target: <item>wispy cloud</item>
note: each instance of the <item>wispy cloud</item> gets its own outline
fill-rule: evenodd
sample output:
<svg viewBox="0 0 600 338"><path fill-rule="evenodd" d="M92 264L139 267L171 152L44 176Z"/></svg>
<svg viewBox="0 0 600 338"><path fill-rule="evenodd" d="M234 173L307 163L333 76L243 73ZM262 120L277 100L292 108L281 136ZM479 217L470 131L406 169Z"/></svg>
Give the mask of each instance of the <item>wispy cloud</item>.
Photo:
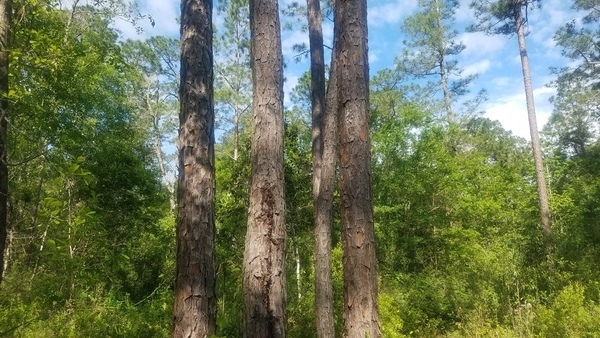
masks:
<svg viewBox="0 0 600 338"><path fill-rule="evenodd" d="M460 0L459 5L459 7L456 12L455 17L456 21L460 23L464 23L465 22L469 24L473 23L475 20L474 12L470 9L470 6L471 0Z"/></svg>
<svg viewBox="0 0 600 338"><path fill-rule="evenodd" d="M369 63L374 63L378 61L379 59L378 55L379 51L370 51L368 57Z"/></svg>
<svg viewBox="0 0 600 338"><path fill-rule="evenodd" d="M375 5L369 8L368 9L368 23L370 26L374 26L395 25L400 24L401 20L405 18L415 10L417 6L417 0L397 0L396 1Z"/></svg>
<svg viewBox="0 0 600 338"><path fill-rule="evenodd" d="M495 35L489 36L482 32L467 32L458 36L458 40L463 43L466 47L462 55L472 57L494 54L506 48L506 37Z"/></svg>
<svg viewBox="0 0 600 338"><path fill-rule="evenodd" d="M504 88L511 86L515 83L516 79L509 77L505 76L502 76L491 79L491 83L492 85L497 87Z"/></svg>
<svg viewBox="0 0 600 338"><path fill-rule="evenodd" d="M484 59L480 61L475 63L472 63L464 67L462 75L465 76L478 74L482 74L486 72L490 69L492 64L490 60L488 59Z"/></svg>
<svg viewBox="0 0 600 338"><path fill-rule="evenodd" d="M304 44L308 47L309 41L308 32L303 32L299 30L295 30L291 32L287 31L283 32L282 43L282 52L285 58L288 60L292 58L298 54L298 52L294 50L294 46Z"/></svg>
<svg viewBox="0 0 600 338"><path fill-rule="evenodd" d="M530 140L529 124L528 119L524 92L518 94L502 97L488 103L485 108L486 111L485 116L493 120L497 120L502 124L505 129L510 130L515 134L524 138ZM552 112L552 105L548 103L548 98L555 94L555 88L541 87L534 90L534 100L536 104L537 125L540 131L547 122Z"/></svg>
<svg viewBox="0 0 600 338"><path fill-rule="evenodd" d="M299 77L294 75L287 75L285 79L284 86L284 106L289 107L291 104L290 98L291 94L291 91L296 87L298 83Z"/></svg>
<svg viewBox="0 0 600 338"><path fill-rule="evenodd" d="M114 27L120 31L123 39L145 39L152 36L161 35L171 37L177 37L179 33L179 25L176 19L179 17L179 1L169 0L138 0L138 11L143 15L149 15L155 23L153 27L149 19L145 19L141 20L136 23L137 27L142 28L142 33L138 33L135 27L129 22L119 19L115 20Z"/></svg>

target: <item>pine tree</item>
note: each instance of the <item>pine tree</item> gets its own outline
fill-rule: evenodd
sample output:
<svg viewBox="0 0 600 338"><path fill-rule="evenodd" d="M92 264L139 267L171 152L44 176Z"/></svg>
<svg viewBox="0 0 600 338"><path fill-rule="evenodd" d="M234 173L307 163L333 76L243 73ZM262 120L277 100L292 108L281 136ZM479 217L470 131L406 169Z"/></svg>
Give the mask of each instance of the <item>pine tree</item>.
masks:
<svg viewBox="0 0 600 338"><path fill-rule="evenodd" d="M320 0L307 0L307 12L311 62L311 87L312 125L313 189L313 213L315 225L315 309L317 337L335 337L333 306L333 297L331 255L331 239L333 208L333 192L335 181L335 169L337 161L337 123L334 99L330 98L326 103L324 52ZM329 97L334 96L335 87L330 84Z"/></svg>
<svg viewBox="0 0 600 338"><path fill-rule="evenodd" d="M344 281L344 337L354 338L381 337L378 309L378 283L374 231L372 182L369 125L369 78L367 32L367 9L366 0L337 1L334 7L335 68L337 91L337 106L338 112L340 192L341 198L341 217Z"/></svg>
<svg viewBox="0 0 600 338"><path fill-rule="evenodd" d="M568 23L559 29L553 38L558 46L562 48L562 54L573 61L572 66L553 70L559 77L552 83L557 89L557 93L552 99L554 106L554 112L549 121L548 126L552 135L556 137L562 152L566 155L583 155L588 147L597 140L600 121L600 83L599 79L600 71L600 29L597 28L600 4L600 0L578 0L573 4L574 9L580 10L585 14L580 24L574 21Z"/></svg>
<svg viewBox="0 0 600 338"><path fill-rule="evenodd" d="M213 82L212 30L212 2L207 0L184 0L182 4L181 33L181 59L179 152L178 214L177 221L177 255L176 270L173 337L208 337L215 333L216 326L215 249L215 178L214 135Z"/></svg>
<svg viewBox="0 0 600 338"><path fill-rule="evenodd" d="M284 138L283 111L283 69L278 2L274 0L251 0L250 5L251 47L251 58L253 85L252 119L251 181L247 231L246 235L243 268L244 314L244 337L251 338L286 337L286 288L285 267L286 245L283 156Z"/></svg>
<svg viewBox="0 0 600 338"><path fill-rule="evenodd" d="M250 67L250 30L248 18L248 0L221 0L217 8L218 12L224 15L223 32L215 37L215 53L216 57L215 64L215 106L218 120L224 126L230 128L233 135L233 160L238 161L240 149L240 134L243 130L244 124L244 118L249 112L252 99L251 95L252 81Z"/></svg>
<svg viewBox="0 0 600 338"><path fill-rule="evenodd" d="M470 6L475 9L475 14L479 22L470 29L479 30L491 34L517 35L521 61L527 108L535 168L535 173L541 220L541 228L548 251L552 251L552 243L551 238L552 232L547 188L543 165L541 145L538 131L529 62L525 39L525 28L527 24L527 17L523 17L523 8L526 12L530 7L539 6L541 0L499 0L495 1L473 1Z"/></svg>
<svg viewBox="0 0 600 338"><path fill-rule="evenodd" d="M449 80L451 75L460 76L462 71L457 65L457 61L451 58L461 53L465 48L464 44L455 41L458 33L452 26L454 22L454 15L460 3L456 0L420 0L419 5L422 10L406 19L403 26L403 30L407 35L408 39L404 42L407 47L396 61L400 71L414 78L439 77L439 80L432 82L432 87L436 88L436 92L442 91L443 97L443 109L446 113L446 118L452 122L454 112L453 105L457 97L463 95L468 92L466 87L475 78L474 74L454 81Z"/></svg>
<svg viewBox="0 0 600 338"><path fill-rule="evenodd" d="M9 103L8 99L9 87L8 73L9 61L10 37L11 21L11 14L12 0L2 0L0 3L0 283L2 280L4 265L4 256L8 222L7 223L8 203L8 160L7 156L8 140L8 117Z"/></svg>

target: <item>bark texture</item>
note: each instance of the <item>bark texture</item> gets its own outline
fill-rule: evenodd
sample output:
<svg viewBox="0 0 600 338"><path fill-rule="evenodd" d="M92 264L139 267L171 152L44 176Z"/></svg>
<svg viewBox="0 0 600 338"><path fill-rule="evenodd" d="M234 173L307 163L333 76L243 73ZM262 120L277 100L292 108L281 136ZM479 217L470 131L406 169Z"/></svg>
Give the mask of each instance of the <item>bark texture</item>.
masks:
<svg viewBox="0 0 600 338"><path fill-rule="evenodd" d="M283 116L283 70L278 5L277 0L250 0L251 59L253 86L252 119L251 180L250 201L243 267L244 313L244 338L286 337L286 317L285 313L286 299L285 262L286 245L283 156L283 139L284 135Z"/></svg>
<svg viewBox="0 0 600 338"><path fill-rule="evenodd" d="M312 139L313 175L313 199L314 207L313 214L315 225L315 306L317 337L322 338L335 337L333 307L333 297L331 255L331 229L333 206L333 190L335 182L335 170L337 155L337 124L335 106L335 82L329 86L327 105L326 103L324 51L320 4L320 0L307 0L307 9L311 62ZM333 70L330 78L334 79Z"/></svg>
<svg viewBox="0 0 600 338"><path fill-rule="evenodd" d="M552 233L547 189L543 165L542 154L537 124L533 92L527 50L525 40L524 22L521 8L519 5L516 9L515 18L522 68L526 98L527 110L534 158L535 172L541 217L542 226L541 227L545 240L547 248L551 251L552 245L551 237Z"/></svg>
<svg viewBox="0 0 600 338"><path fill-rule="evenodd" d="M335 30L337 71L338 99L338 128L339 132L341 216L344 278L344 337L354 338L381 337L378 314L378 290L377 267L375 250L371 172L371 161L369 127L369 87L367 28L367 11L366 0L348 0L335 2Z"/></svg>
<svg viewBox="0 0 600 338"><path fill-rule="evenodd" d="M9 104L7 97L9 88L8 76L9 64L9 60L11 13L11 0L1 0L0 3L0 283L4 272L4 256L8 222L7 223L8 205L8 177L7 154L8 138L7 123Z"/></svg>
<svg viewBox="0 0 600 338"><path fill-rule="evenodd" d="M181 61L179 155L178 213L177 222L177 251L173 337L209 337L215 333L216 325L215 252L214 242L215 224L214 124L213 89L212 22L212 2L208 0L181 0Z"/></svg>

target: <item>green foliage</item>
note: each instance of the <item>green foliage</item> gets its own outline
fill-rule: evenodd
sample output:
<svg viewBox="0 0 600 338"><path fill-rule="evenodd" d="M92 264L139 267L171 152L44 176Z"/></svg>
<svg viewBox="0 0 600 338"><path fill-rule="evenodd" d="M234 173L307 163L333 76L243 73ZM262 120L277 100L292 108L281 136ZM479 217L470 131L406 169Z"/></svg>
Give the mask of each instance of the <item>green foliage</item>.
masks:
<svg viewBox="0 0 600 338"><path fill-rule="evenodd" d="M167 190L162 186L137 115L129 100L130 89L142 75L142 69L126 64L117 39L118 33L109 27L112 18L108 11L118 2L99 2L94 6L77 7L67 11L43 1L15 1L14 56L11 65L11 120L10 161L18 170L11 171L10 234L7 274L0 290L2 314L0 333L20 337L97 337L116 336L131 337L168 335L170 324L174 237L172 216L169 212Z"/></svg>
<svg viewBox="0 0 600 338"><path fill-rule="evenodd" d="M178 49L176 40L158 37L143 41L118 42L119 33L109 27L114 14L124 9L119 1L102 1L70 11L45 1L16 0L11 68L10 189L8 270L0 287L0 337L162 337L170 335L175 242L173 214L169 205L170 186L159 160L172 161L160 144L173 136L175 123ZM526 141L503 129L498 122L475 116L459 118L450 124L436 116L428 95L406 84L398 69L380 71L371 83L371 129L376 241L379 265L381 325L384 337L597 337L599 331L600 273L595 267L600 259L600 146L597 133L597 75L591 64L597 60L596 0L575 1L576 8L584 11L582 25L568 24L555 37L576 67L559 70L555 111L545 132L555 247L547 259L537 222L537 204L534 173ZM227 15L223 32L217 35L216 98L223 134L216 148L217 337L242 337L242 299L241 278L250 173L250 135L247 121L251 95L248 52L247 2L234 0L221 2L217 9ZM312 337L315 331L311 169L311 131L309 127L309 78L303 75L291 98L295 105L285 113L285 182L288 238L287 247L288 332L290 337ZM434 30L435 15L429 10L407 21L406 29L424 39L411 41L413 47L444 47L450 56L462 47L451 43L453 31ZM343 273L338 212L333 213L333 281L336 331L342 333ZM487 28L500 33L510 31L511 8L506 1L478 1L480 18L495 19L501 26ZM457 2L439 2L445 5L441 18L450 22ZM521 1L520 6L531 6L537 1Z"/></svg>
<svg viewBox="0 0 600 338"><path fill-rule="evenodd" d="M557 89L557 93L552 99L554 106L554 111L545 129L545 133L550 137L556 146L554 150L565 156L575 156L583 154L589 146L598 139L598 132L599 96L600 84L597 80L598 76L598 69L595 65L600 59L600 31L597 27L598 15L593 6L598 6L598 0L576 1L574 7L584 11L585 16L580 25L573 21L568 23L557 31L554 37L555 42L561 47L563 55L574 61L574 66L552 70L559 76L552 84Z"/></svg>
<svg viewBox="0 0 600 338"><path fill-rule="evenodd" d="M217 322L217 337L238 337L242 335L243 310L242 277L242 266L248 207L248 192L250 180L250 133L242 133L240 141L241 149L239 158L235 161L231 156L232 141L222 144L216 150L216 231L217 293L218 297Z"/></svg>
<svg viewBox="0 0 600 338"><path fill-rule="evenodd" d="M419 0L419 12L407 18L404 22L402 29L407 39L404 42L405 47L396 61L396 70L408 78L418 80L427 78L428 82L423 86L425 90L432 92L426 101L433 111L445 110L449 115L452 111L452 105L462 96L468 93L468 85L475 79L476 75L462 76L462 71L458 66L458 61L454 58L465 49L465 45L457 41L458 31L453 27L455 13L459 6L459 2L454 0ZM435 93L443 92L444 104L435 101Z"/></svg>
<svg viewBox="0 0 600 338"><path fill-rule="evenodd" d="M515 20L517 11L526 10L537 8L541 5L541 0L487 0L483 1L471 1L470 6L475 12L475 16L478 22L474 25L470 26L468 30L477 31L482 31L488 34L515 35L517 31ZM522 22L527 25L527 18L525 15Z"/></svg>
<svg viewBox="0 0 600 338"><path fill-rule="evenodd" d="M544 337L599 337L600 325L598 321L600 314L600 306L587 300L585 294L585 288L581 285L577 284L573 284L565 287L548 306L541 306L536 310L538 317L535 321L535 332L537 336Z"/></svg>

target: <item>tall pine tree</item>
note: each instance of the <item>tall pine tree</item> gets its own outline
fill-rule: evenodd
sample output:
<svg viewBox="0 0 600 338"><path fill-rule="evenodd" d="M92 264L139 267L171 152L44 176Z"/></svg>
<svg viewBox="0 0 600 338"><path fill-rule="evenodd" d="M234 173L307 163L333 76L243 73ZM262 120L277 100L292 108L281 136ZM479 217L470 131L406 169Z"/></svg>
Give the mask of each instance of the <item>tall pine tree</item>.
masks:
<svg viewBox="0 0 600 338"><path fill-rule="evenodd" d="M285 266L286 244L284 185L284 160L283 156L284 138L283 109L283 68L278 4L276 0L250 0L251 59L253 86L252 117L251 182L247 232L246 236L243 267L244 313L244 338L286 337L286 289Z"/></svg>
<svg viewBox="0 0 600 338"><path fill-rule="evenodd" d="M215 333L216 326L215 249L215 173L214 140L213 77L212 35L212 2L208 0L183 0L182 4L181 31L180 119L179 142L179 167L176 270L173 337L208 337Z"/></svg>
<svg viewBox="0 0 600 338"><path fill-rule="evenodd" d="M344 338L381 337L378 309L378 279L375 246L369 124L369 77L367 31L367 5L366 0L337 1L334 7L335 71L337 84L337 106L338 112L340 192L341 198L341 217L344 281Z"/></svg>
<svg viewBox="0 0 600 338"><path fill-rule="evenodd" d="M525 38L525 29L527 25L527 17L522 14L524 9L526 13L530 7L539 6L541 0L499 0L495 1L473 1L470 6L475 9L475 14L478 20L477 24L470 29L483 31L490 34L516 35L518 39L518 44L521 61L527 108L535 168L535 173L541 220L541 228L548 251L552 250L552 242L551 238L552 232L547 188L543 164L541 145L538 131L535 107L532 84Z"/></svg>
<svg viewBox="0 0 600 338"><path fill-rule="evenodd" d="M4 265L4 255L8 222L7 223L8 203L8 160L7 156L8 140L8 115L9 103L8 99L9 87L8 76L10 40L11 16L11 10L12 0L2 0L0 3L0 283L2 280Z"/></svg>

